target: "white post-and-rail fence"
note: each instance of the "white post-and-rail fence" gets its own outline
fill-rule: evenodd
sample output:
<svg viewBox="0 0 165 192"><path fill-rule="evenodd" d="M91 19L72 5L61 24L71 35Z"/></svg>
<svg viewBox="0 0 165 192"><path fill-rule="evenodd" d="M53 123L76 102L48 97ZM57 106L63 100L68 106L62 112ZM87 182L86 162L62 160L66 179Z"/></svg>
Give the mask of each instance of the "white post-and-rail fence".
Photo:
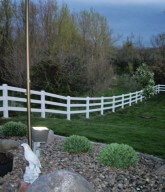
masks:
<svg viewBox="0 0 165 192"><path fill-rule="evenodd" d="M78 114L85 114L87 119L88 117L89 119L90 113L95 112L100 112L101 115L103 115L105 111L110 110L115 113L116 108L122 107L122 109L127 105L131 106L133 104L143 100L144 96L142 95L143 91L138 91L131 93L108 97L79 97L63 96L42 91L37 91L31 90L31 104L40 105L31 108L31 112L40 113L42 118L45 118L46 113L61 114L66 115L67 120L71 120L71 115ZM25 106L27 100L25 96L26 94L26 89L8 86L7 84L3 84L0 88L0 92L2 92L0 99L1 104L0 107L0 112L3 112L3 117L8 119L9 115L9 111L27 112L27 108ZM155 85L156 94L160 92L165 91L165 85ZM17 96L21 93L23 94L24 98ZM39 97L38 99L34 98L33 100L33 96ZM12 93L13 94L9 94L9 92Z"/></svg>

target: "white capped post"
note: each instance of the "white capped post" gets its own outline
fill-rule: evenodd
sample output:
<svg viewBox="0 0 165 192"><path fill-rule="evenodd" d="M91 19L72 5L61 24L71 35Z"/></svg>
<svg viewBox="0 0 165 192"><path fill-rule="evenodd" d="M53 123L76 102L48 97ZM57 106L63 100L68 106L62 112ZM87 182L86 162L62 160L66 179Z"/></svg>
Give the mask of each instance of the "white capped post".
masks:
<svg viewBox="0 0 165 192"><path fill-rule="evenodd" d="M136 90L136 104L138 100L138 92Z"/></svg>
<svg viewBox="0 0 165 192"><path fill-rule="evenodd" d="M45 91L42 90L41 93L41 117L44 118L45 118Z"/></svg>
<svg viewBox="0 0 165 192"><path fill-rule="evenodd" d="M156 84L154 87L156 94L158 93L157 86Z"/></svg>
<svg viewBox="0 0 165 192"><path fill-rule="evenodd" d="M160 85L158 83L158 93L160 93Z"/></svg>
<svg viewBox="0 0 165 192"><path fill-rule="evenodd" d="M130 93L129 96L129 106L131 106L132 97L132 93Z"/></svg>
<svg viewBox="0 0 165 192"><path fill-rule="evenodd" d="M7 84L3 84L2 87L3 91L2 95L3 94L2 98L3 96L3 116L4 118L8 118L9 117L8 110L8 92L7 87L8 85Z"/></svg>
<svg viewBox="0 0 165 192"><path fill-rule="evenodd" d="M102 95L101 100L101 115L105 114L104 113L104 97Z"/></svg>
<svg viewBox="0 0 165 192"><path fill-rule="evenodd" d="M113 96L112 99L112 112L115 112L115 96Z"/></svg>
<svg viewBox="0 0 165 192"><path fill-rule="evenodd" d="M124 94L122 94L122 110L124 107Z"/></svg>
<svg viewBox="0 0 165 192"><path fill-rule="evenodd" d="M67 120L70 120L71 119L70 108L70 96L67 96Z"/></svg>
<svg viewBox="0 0 165 192"><path fill-rule="evenodd" d="M89 119L89 105L90 101L89 97L86 97L86 118Z"/></svg>
<svg viewBox="0 0 165 192"><path fill-rule="evenodd" d="M142 89L140 93L141 95L140 100L142 103L143 97L143 90Z"/></svg>

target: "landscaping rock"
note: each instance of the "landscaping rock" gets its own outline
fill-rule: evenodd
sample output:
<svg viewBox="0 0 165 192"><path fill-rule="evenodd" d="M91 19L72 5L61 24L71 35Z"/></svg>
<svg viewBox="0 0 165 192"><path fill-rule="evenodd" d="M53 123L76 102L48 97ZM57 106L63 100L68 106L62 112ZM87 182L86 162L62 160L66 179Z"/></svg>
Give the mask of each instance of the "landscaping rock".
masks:
<svg viewBox="0 0 165 192"><path fill-rule="evenodd" d="M160 167L154 172L158 175L161 176L165 176L165 165L164 165Z"/></svg>
<svg viewBox="0 0 165 192"><path fill-rule="evenodd" d="M61 146L65 137L55 135L55 138L53 142L49 144L42 144L41 147L42 154L41 155L41 166L42 164L41 174L43 175L63 169L73 172L79 173L81 175L94 186L94 192L135 192L139 191L142 192L161 192L165 191L165 177L154 173L159 168L164 165L165 167L165 162L162 158L157 158L153 156L141 153L139 153L139 163L135 166L129 167L128 169L122 170L117 169L100 164L98 160L98 154L104 145L104 144L92 142L93 148L92 152L88 153L76 154L72 154L62 151ZM18 149L12 151L14 158L15 163L14 164L13 171L4 176L0 182L0 192L14 192L18 191L20 182L23 178L23 175L25 171L26 163L24 156L22 147L19 145ZM20 143L26 143L28 142L26 137L13 137L10 139L16 140Z"/></svg>
<svg viewBox="0 0 165 192"><path fill-rule="evenodd" d="M16 141L9 139L0 139L0 152L6 152L10 150L17 149L19 145L20 144Z"/></svg>
<svg viewBox="0 0 165 192"><path fill-rule="evenodd" d="M65 170L60 170L49 174L47 174L38 178L32 185L30 185L27 191L28 192L38 192L36 191L45 192L94 192L94 190L91 184L81 176L79 174L75 173Z"/></svg>
<svg viewBox="0 0 165 192"><path fill-rule="evenodd" d="M54 142L55 136L53 131L51 130L49 130L47 142L47 144L52 144L50 143Z"/></svg>

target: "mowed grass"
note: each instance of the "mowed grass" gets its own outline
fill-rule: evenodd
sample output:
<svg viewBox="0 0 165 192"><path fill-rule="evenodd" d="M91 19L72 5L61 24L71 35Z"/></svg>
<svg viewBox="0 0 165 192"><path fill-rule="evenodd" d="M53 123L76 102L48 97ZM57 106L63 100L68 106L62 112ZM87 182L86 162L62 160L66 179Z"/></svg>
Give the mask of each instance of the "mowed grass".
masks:
<svg viewBox="0 0 165 192"><path fill-rule="evenodd" d="M53 130L56 134L68 136L73 134L87 136L90 140L97 141L107 143L111 143L115 142L128 144L138 151L150 154L161 157L165 159L165 94L162 93L148 100L146 104L143 103L135 104L131 107L127 107L123 110L119 109L116 113L107 113L103 116L98 115L96 116L91 116L91 118L87 120L87 119L81 117L77 118L73 118L70 122L64 119L52 118L40 119L42 118L32 117L32 126L47 126L48 128ZM20 121L26 124L26 117L14 117L7 120L0 120L0 125L10 120L15 121Z"/></svg>

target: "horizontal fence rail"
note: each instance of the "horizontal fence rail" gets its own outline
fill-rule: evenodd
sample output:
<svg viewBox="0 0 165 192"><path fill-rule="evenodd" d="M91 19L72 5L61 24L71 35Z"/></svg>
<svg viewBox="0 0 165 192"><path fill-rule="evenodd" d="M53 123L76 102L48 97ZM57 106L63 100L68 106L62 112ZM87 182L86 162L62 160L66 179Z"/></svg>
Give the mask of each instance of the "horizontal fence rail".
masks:
<svg viewBox="0 0 165 192"><path fill-rule="evenodd" d="M37 91L31 90L31 112L40 113L42 118L46 118L46 113L59 114L65 115L68 121L70 120L72 115L77 114L85 114L87 120L90 116L90 113L97 112L104 116L104 112L108 110L114 112L115 112L116 108L121 108L123 109L126 105L130 106L134 103L138 103L138 101L142 101L144 98L143 94L143 90L138 91L131 93L114 96L108 97L77 97L63 96L46 92L42 90L43 91ZM26 104L27 99L26 98L26 89L8 86L7 84L3 84L0 88L0 104L1 102L0 108L0 112L2 112L4 118L9 118L9 111L25 112L27 111ZM155 88L156 93L165 92L165 85L157 85L153 88Z"/></svg>

